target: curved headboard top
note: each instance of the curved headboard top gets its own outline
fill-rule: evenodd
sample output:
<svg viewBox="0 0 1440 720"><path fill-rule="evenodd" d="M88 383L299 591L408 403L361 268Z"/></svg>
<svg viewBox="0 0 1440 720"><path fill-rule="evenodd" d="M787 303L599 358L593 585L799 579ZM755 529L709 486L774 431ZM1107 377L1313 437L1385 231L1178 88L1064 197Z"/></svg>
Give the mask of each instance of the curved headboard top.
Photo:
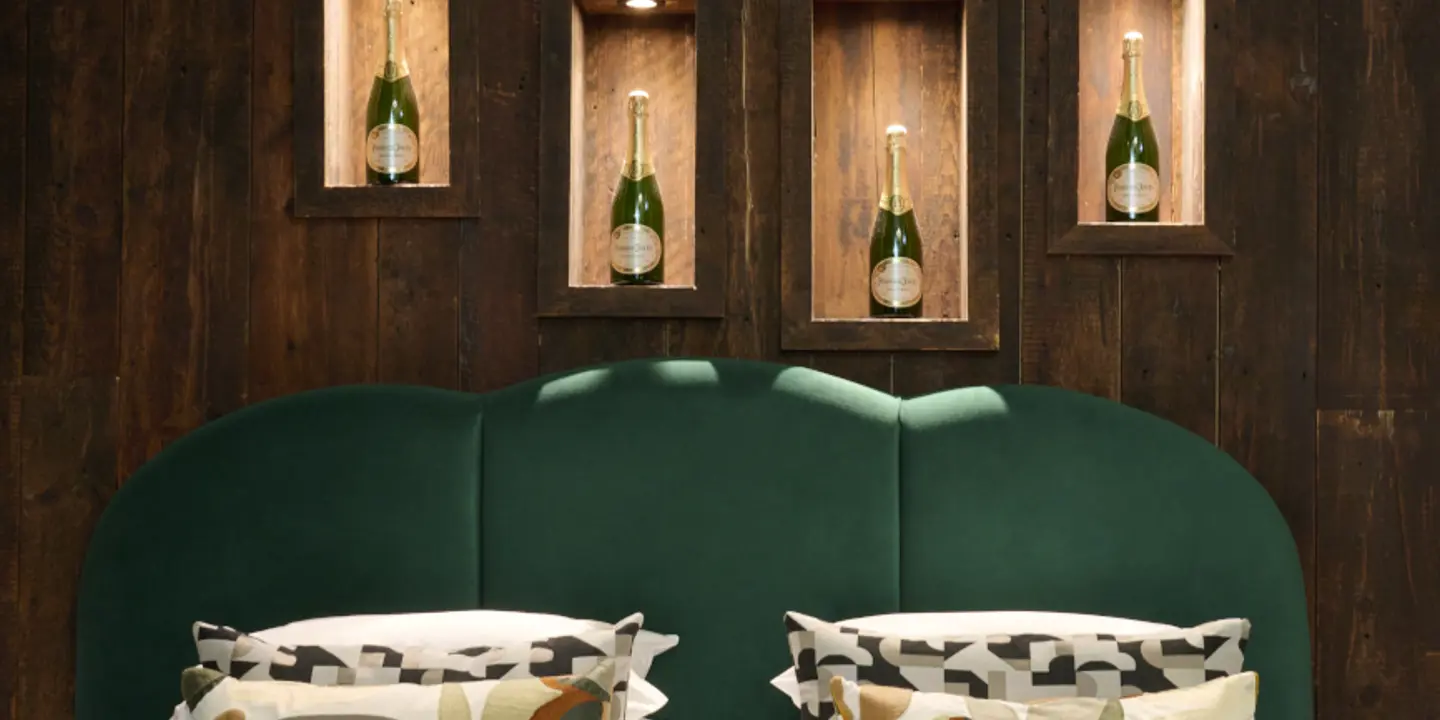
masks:
<svg viewBox="0 0 1440 720"><path fill-rule="evenodd" d="M79 597L77 715L80 719L161 716L176 702L179 670L195 661L188 626L199 619L252 630L321 615L490 607L557 613L613 621L638 609L652 630L680 634L681 644L656 663L650 678L672 698L661 718L793 718L796 711L767 681L789 664L781 615L791 609L831 620L894 611L1025 609L1101 613L1186 625L1227 617L1248 617L1254 625L1246 664L1263 678L1260 715L1268 720L1310 719L1310 651L1303 580L1292 536L1264 489L1224 453L1171 423L1106 400L1045 387L969 388L906 401L808 369L734 360L655 360L623 363L542 378L483 396L427 389L363 386L316 391L256 405L201 429L158 454L116 495L93 536Z"/></svg>

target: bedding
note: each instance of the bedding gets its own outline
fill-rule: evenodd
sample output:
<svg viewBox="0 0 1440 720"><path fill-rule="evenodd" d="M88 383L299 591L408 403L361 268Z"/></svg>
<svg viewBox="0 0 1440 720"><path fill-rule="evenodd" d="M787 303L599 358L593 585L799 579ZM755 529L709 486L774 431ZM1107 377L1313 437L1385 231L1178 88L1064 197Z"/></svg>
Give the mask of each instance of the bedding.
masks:
<svg viewBox="0 0 1440 720"><path fill-rule="evenodd" d="M837 625L792 611L785 616L789 643L802 701L801 712L803 720L829 719L834 712L830 694L830 679L835 676L858 682L924 692L942 692L979 698L1021 701L1058 697L1084 697L1114 699L1127 695L1188 687L1242 672L1250 625L1245 619L1226 619L1187 629L1136 635L1094 633L1069 635L1011 634L926 637L885 635Z"/></svg>
<svg viewBox="0 0 1440 720"><path fill-rule="evenodd" d="M244 682L208 668L190 668L181 677L186 706L196 720L476 720L557 720L561 718L610 719L611 689L619 669L616 660L606 660L583 674L572 676L444 683L435 685L321 686L283 681Z"/></svg>
<svg viewBox="0 0 1440 720"><path fill-rule="evenodd" d="M848 619L835 624L877 634L910 637L945 637L950 636L1035 634L1056 636L1090 634L1134 635L1180 630L1177 626L1131 619L1087 614L1033 611L979 611L972 612L896 613ZM771 680L771 685L785 693L797 707L802 702L793 664Z"/></svg>
<svg viewBox="0 0 1440 720"><path fill-rule="evenodd" d="M1120 699L1066 698L1033 701L1026 703L982 699L941 693L924 693L882 686L862 686L840 677L830 679L830 688L840 720L934 720L939 717L954 720L1253 720L1258 694L1258 676L1251 671L1210 681L1188 688L1136 695Z"/></svg>

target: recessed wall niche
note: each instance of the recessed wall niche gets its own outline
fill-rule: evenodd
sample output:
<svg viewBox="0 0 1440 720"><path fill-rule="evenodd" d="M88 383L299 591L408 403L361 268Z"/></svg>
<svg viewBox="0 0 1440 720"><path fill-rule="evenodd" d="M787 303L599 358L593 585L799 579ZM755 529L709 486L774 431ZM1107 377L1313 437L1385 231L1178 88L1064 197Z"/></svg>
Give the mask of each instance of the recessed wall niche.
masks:
<svg viewBox="0 0 1440 720"><path fill-rule="evenodd" d="M674 316L719 316L723 311L725 118L731 74L725 60L736 9L721 0L663 0L654 7L632 7L624 0L542 0L543 77L542 200L539 282L541 313L552 315ZM634 89L647 92L650 154L664 208L662 284L649 286L617 285L611 283L612 206L631 143L627 98Z"/></svg>
<svg viewBox="0 0 1440 720"><path fill-rule="evenodd" d="M785 10L781 39L797 46L781 52L805 62L782 64L782 109L784 141L782 258L783 344L788 349L992 350L998 348L998 239L996 235L996 179L998 59L996 0L818 0L795 3ZM871 319L870 244L887 166L886 128L899 124L907 129L906 176L923 247L922 317L910 319Z"/></svg>
<svg viewBox="0 0 1440 720"><path fill-rule="evenodd" d="M1233 117L1231 96L1229 44L1230 9L1213 0L1066 0L1052 4L1050 15L1051 55L1051 147L1053 151L1049 192L1053 219L1050 252L1064 254L1229 255L1230 201L1223 155ZM1143 34L1143 85L1159 150L1159 221L1151 223L1106 222L1107 145L1123 89L1125 70L1122 47L1126 33L1134 31Z"/></svg>
<svg viewBox="0 0 1440 720"><path fill-rule="evenodd" d="M477 216L475 157L478 146L477 4L445 0L402 0L394 4L399 13L398 37L418 113L418 176L400 184L369 184L367 177L368 107L386 60L387 34L387 0L314 0L296 5L295 124L296 214L303 216L384 217Z"/></svg>

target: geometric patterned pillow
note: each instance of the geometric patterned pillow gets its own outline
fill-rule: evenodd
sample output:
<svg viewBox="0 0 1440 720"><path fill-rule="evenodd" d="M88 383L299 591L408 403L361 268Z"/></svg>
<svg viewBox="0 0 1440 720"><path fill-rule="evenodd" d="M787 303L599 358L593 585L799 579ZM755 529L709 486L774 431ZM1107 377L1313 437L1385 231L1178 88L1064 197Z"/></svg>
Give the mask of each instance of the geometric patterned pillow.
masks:
<svg viewBox="0 0 1440 720"><path fill-rule="evenodd" d="M478 647L450 650L421 647L389 647L374 645L275 645L228 627L196 622L192 629L201 666L243 681L283 681L322 686L432 685L436 684L583 675L609 659L617 682L604 689L614 696L615 706L623 709L634 642L643 624L643 615L637 612L613 626L501 647Z"/></svg>
<svg viewBox="0 0 1440 720"><path fill-rule="evenodd" d="M1060 636L1033 634L900 638L835 625L795 612L786 614L788 640L798 680L803 720L829 719L835 713L829 685L835 676L862 685L876 685L928 693L941 693L1019 702L1068 697L1115 699L1136 694L1190 687L1241 672L1251 624L1243 619L1220 620L1193 628L1144 635L1122 636L1093 634Z"/></svg>
<svg viewBox="0 0 1440 720"><path fill-rule="evenodd" d="M242 682L208 668L191 668L183 672L181 686L186 705L195 720L455 720L540 720L565 717L605 719L614 717L608 687L614 683L614 661L605 661L583 675L575 676L446 683L425 686L410 684L324 687L290 682Z"/></svg>
<svg viewBox="0 0 1440 720"><path fill-rule="evenodd" d="M934 720L939 717L954 720L1018 720L1022 718L1055 720L1253 720L1258 692L1258 677L1251 671L1188 688L1136 695L1121 699L1067 698L1036 701L1024 704L937 693L924 693L879 686L861 686L838 677L832 679L831 688L840 720Z"/></svg>

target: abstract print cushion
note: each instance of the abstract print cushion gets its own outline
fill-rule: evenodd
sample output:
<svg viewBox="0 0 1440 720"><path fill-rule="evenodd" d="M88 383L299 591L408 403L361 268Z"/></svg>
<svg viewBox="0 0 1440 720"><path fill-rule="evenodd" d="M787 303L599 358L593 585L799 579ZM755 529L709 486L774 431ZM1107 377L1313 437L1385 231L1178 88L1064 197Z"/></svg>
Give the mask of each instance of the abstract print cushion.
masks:
<svg viewBox="0 0 1440 720"><path fill-rule="evenodd" d="M1025 704L938 693L925 693L879 686L861 686L838 677L831 679L830 688L839 717L843 720L934 720L939 717L954 720L1253 720L1258 694L1258 676L1249 672L1210 681L1194 687L1133 696L1121 699L1071 698L1033 701Z"/></svg>
<svg viewBox="0 0 1440 720"><path fill-rule="evenodd" d="M242 682L214 670L193 667L182 674L182 690L187 707L196 720L558 720L566 719L611 720L612 698L608 689L614 684L616 662L608 659L583 675L470 682L450 682L434 685L321 686L279 681Z"/></svg>
<svg viewBox="0 0 1440 720"><path fill-rule="evenodd" d="M802 719L816 720L833 716L829 685L833 676L868 685L1014 701L1064 697L1110 698L1189 687L1241 672L1250 625L1243 619L1221 620L1193 628L1142 635L1053 635L1029 634L922 637L891 636L835 625L798 613L786 613L788 639L802 699Z"/></svg>
<svg viewBox="0 0 1440 720"><path fill-rule="evenodd" d="M497 647L482 646L449 651L426 647L389 647L377 645L275 645L230 628L197 622L193 630L201 667L244 681L281 681L321 686L369 686L403 684L425 685L581 675L609 660L619 681L605 690L613 693L617 707L624 707L633 644L643 622L643 615L637 612L611 627ZM636 717L644 713L637 708Z"/></svg>

